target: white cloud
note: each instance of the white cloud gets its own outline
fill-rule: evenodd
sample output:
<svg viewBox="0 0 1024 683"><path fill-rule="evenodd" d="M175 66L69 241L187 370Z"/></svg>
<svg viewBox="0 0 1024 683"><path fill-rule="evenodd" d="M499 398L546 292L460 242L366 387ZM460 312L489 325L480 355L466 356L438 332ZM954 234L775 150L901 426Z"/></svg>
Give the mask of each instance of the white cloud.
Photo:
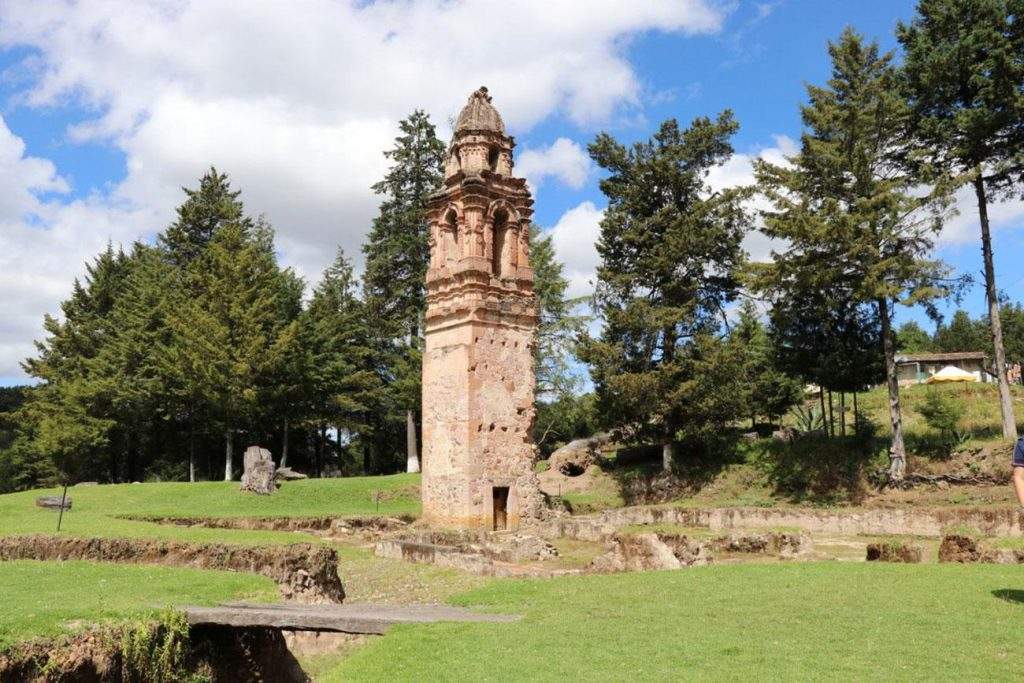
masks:
<svg viewBox="0 0 1024 683"><path fill-rule="evenodd" d="M600 260L595 245L600 233L600 222L604 215L604 209L598 209L591 201L586 201L565 212L551 230L552 242L556 255L564 267L564 273L570 284L566 296L577 297L592 293L596 279L596 270Z"/></svg>
<svg viewBox="0 0 1024 683"><path fill-rule="evenodd" d="M753 165L754 159L762 159L771 163L782 165L787 163L786 158L794 155L799 151L796 142L785 135L775 135L774 146L762 149L753 154L740 153L734 155L726 163L711 170L707 181L714 191L730 187L749 186L755 183ZM780 249L781 243L769 238L759 231L755 230L749 233L744 241L743 246L752 260L762 262L770 259L772 251ZM760 225L760 220L756 218L756 212L770 207L763 197L757 196L749 204L749 209L755 213L756 225Z"/></svg>
<svg viewBox="0 0 1024 683"><path fill-rule="evenodd" d="M593 165L589 155L575 142L563 136L547 147L538 149L527 149L521 152L516 167L516 173L526 178L533 188L538 188L547 177L554 177L573 189L581 189L590 175Z"/></svg>
<svg viewBox="0 0 1024 683"><path fill-rule="evenodd" d="M108 241L126 244L142 233L142 225L152 224L153 216L103 198L95 198L66 202L56 199L40 199L38 193L66 193L69 188L50 161L26 156L23 140L12 134L0 116L0 185L5 189L0 195L0 297L2 316L0 324L0 379L20 376L19 362L34 352L32 340L39 337L44 312L56 313L56 303L67 296L73 279L82 275L84 261L102 250Z"/></svg>
<svg viewBox="0 0 1024 683"><path fill-rule="evenodd" d="M193 185L209 164L229 173L251 212L264 212L277 229L284 261L314 279L340 244L355 258L378 202L369 189L386 166L381 152L390 146L398 120L418 107L430 111L442 134L471 91L486 83L512 132L525 130L557 112L583 126L603 121L622 109L639 107L642 86L624 51L631 37L646 32L706 33L719 30L724 13L713 0L576 1L420 0L273 2L269 1L197 0L191 2L98 0L71 4L60 0L5 0L0 3L0 48L27 46L32 56L16 68L31 75L14 101L30 107L67 107L84 118L67 131L70 142L106 141L125 154L127 176L105 194L72 202L51 196L68 188L50 161L26 157L22 143L4 127L0 131L0 241L3 247L0 300L14 303L0 327L0 378L18 375L17 363L30 349L29 340L39 336L42 313L53 312L85 260L110 240L127 243L165 227L181 199L180 186ZM557 141L546 153L535 181L549 175L575 187L587 173L574 150Z"/></svg>
<svg viewBox="0 0 1024 683"><path fill-rule="evenodd" d="M972 186L964 186L958 190L955 196L955 206L957 213L945 222L938 240L939 247L976 243L980 244L980 223L976 196ZM991 229L995 231L1024 225L1024 201L1017 196L1003 201L989 201L988 207Z"/></svg>

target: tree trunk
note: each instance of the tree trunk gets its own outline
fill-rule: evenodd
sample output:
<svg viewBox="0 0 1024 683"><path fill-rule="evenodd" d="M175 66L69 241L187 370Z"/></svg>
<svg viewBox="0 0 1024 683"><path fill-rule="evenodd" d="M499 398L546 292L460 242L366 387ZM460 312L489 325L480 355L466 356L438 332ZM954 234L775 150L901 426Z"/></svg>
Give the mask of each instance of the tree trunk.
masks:
<svg viewBox="0 0 1024 683"><path fill-rule="evenodd" d="M854 424L854 428L855 432L859 421L858 400L858 392L854 391L853 394L853 408Z"/></svg>
<svg viewBox="0 0 1024 683"><path fill-rule="evenodd" d="M225 433L225 468L224 481L232 481L233 475L233 432L231 429L227 429Z"/></svg>
<svg viewBox="0 0 1024 683"><path fill-rule="evenodd" d="M325 443L326 437L326 425L320 424L317 428L317 435L318 439L316 453L315 473L317 478L321 477Z"/></svg>
<svg viewBox="0 0 1024 683"><path fill-rule="evenodd" d="M662 443L662 469L664 473L672 473L672 464L674 460L674 444L671 439L668 439Z"/></svg>
<svg viewBox="0 0 1024 683"><path fill-rule="evenodd" d="M845 391L840 391L840 418L841 434L844 438L847 432L846 423L846 415L845 411L846 407L845 395Z"/></svg>
<svg viewBox="0 0 1024 683"><path fill-rule="evenodd" d="M420 472L420 465L417 446L417 434L413 410L406 410L406 417L407 455L407 472L412 473Z"/></svg>
<svg viewBox="0 0 1024 683"><path fill-rule="evenodd" d="M825 393L824 386L819 386L819 398L821 409L821 419L823 427L823 431L827 437L828 434L826 420ZM812 425L809 425L813 427L813 419L812 421Z"/></svg>
<svg viewBox="0 0 1024 683"><path fill-rule="evenodd" d="M828 390L828 433L830 438L835 436L835 423L833 405L833 394L830 387Z"/></svg>
<svg viewBox="0 0 1024 683"><path fill-rule="evenodd" d="M193 483L196 481L195 445L195 438L194 429L190 429L189 438L189 481Z"/></svg>
<svg viewBox="0 0 1024 683"><path fill-rule="evenodd" d="M290 426L288 420L285 420L283 424L282 443L282 453L279 466L283 468L287 466L288 453L289 449L289 428Z"/></svg>
<svg viewBox="0 0 1024 683"><path fill-rule="evenodd" d="M898 378L895 357L895 350L888 303L887 299L879 299L878 304L884 353L890 417L892 428L892 441L890 449L890 462L889 475L890 481L898 481L902 480L906 471L906 459L900 403Z"/></svg>
<svg viewBox="0 0 1024 683"><path fill-rule="evenodd" d="M1006 363L998 301L986 197L983 178L979 166L974 183L975 192L977 197L981 228L986 292L994 354L994 360L999 390L1003 438L1016 441L1017 431L1006 367Z"/></svg>

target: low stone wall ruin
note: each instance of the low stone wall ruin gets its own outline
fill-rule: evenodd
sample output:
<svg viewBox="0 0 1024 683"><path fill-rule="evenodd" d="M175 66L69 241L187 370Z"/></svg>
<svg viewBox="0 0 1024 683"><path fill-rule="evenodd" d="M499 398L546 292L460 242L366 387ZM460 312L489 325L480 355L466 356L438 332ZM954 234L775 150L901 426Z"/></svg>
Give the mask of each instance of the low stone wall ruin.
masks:
<svg viewBox="0 0 1024 683"><path fill-rule="evenodd" d="M536 561L558 556L557 550L541 538L527 534L488 534L484 532L456 531L423 531L405 537L379 540L375 546L375 555L385 558L448 567L484 576L504 576L521 573L508 567L513 563Z"/></svg>
<svg viewBox="0 0 1024 683"><path fill-rule="evenodd" d="M203 569L250 572L268 577L276 582L283 598L308 603L341 603L346 595L338 573L337 553L331 548L309 544L296 544L277 546L246 546L226 544L205 544L147 539L62 537L42 535L0 537L0 560L84 560L104 562L165 565Z"/></svg>
<svg viewBox="0 0 1024 683"><path fill-rule="evenodd" d="M899 509L877 508L838 510L747 508L697 509L664 507L633 507L610 510L598 514L578 517L563 516L550 521L546 528L547 535L568 537L580 540L599 541L610 537L621 527L634 524L673 524L717 530L792 527L808 532L844 535L910 535L940 538L949 527L964 526L976 529L983 535L997 537L1024 537L1024 521L1021 513L1014 509L976 508Z"/></svg>

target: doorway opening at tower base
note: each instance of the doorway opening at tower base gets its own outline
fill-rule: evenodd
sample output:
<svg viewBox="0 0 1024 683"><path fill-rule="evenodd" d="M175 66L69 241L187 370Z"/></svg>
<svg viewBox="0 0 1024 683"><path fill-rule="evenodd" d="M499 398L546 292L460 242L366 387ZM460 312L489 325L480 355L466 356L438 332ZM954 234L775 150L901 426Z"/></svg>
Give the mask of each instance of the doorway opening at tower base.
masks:
<svg viewBox="0 0 1024 683"><path fill-rule="evenodd" d="M509 491L509 487L506 486L502 487L492 487L493 497L493 531L502 531L507 529L507 510Z"/></svg>

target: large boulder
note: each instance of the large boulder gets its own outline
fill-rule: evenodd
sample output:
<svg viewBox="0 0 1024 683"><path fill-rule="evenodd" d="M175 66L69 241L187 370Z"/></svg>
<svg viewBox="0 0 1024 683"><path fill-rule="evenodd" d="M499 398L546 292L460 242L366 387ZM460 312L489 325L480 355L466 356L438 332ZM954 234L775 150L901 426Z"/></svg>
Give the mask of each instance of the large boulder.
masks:
<svg viewBox="0 0 1024 683"><path fill-rule="evenodd" d="M42 496L37 498L35 502L36 506L46 508L59 510L62 506L66 510L70 510L72 506L72 501L70 496L65 497L59 496Z"/></svg>
<svg viewBox="0 0 1024 683"><path fill-rule="evenodd" d="M277 487L275 480L275 466L269 450L256 446L250 446L245 452L243 460L243 473L241 481L241 490L264 495L273 493Z"/></svg>
<svg viewBox="0 0 1024 683"><path fill-rule="evenodd" d="M572 441L553 452L549 459L549 468L557 471L564 475L572 477L581 475L593 464L597 461L601 448L611 442L611 436L607 434L600 434Z"/></svg>

